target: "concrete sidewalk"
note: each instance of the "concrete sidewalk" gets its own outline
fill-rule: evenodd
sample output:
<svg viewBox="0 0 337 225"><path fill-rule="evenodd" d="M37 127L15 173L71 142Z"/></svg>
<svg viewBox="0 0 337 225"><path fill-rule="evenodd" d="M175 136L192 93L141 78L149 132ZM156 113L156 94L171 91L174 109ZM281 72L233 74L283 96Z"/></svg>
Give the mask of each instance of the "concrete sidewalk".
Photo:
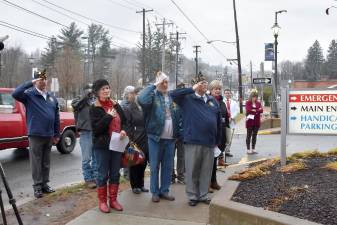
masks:
<svg viewBox="0 0 337 225"><path fill-rule="evenodd" d="M122 192L119 196L119 200L124 208L124 212L119 212L113 211L108 214L101 213L97 208L88 211L66 225L82 225L86 224L105 225L183 225L204 225L208 224L209 218L209 206L201 203L194 207L189 207L185 192L185 185L177 184L171 185L172 194L176 197L176 201L170 202L162 199L159 203L153 203L151 200L151 194L147 193L138 195L134 194L129 190ZM218 171L218 181L222 186L230 173L231 174L235 171L235 167L231 167L226 170L226 173ZM147 188L149 184L149 178L146 181Z"/></svg>

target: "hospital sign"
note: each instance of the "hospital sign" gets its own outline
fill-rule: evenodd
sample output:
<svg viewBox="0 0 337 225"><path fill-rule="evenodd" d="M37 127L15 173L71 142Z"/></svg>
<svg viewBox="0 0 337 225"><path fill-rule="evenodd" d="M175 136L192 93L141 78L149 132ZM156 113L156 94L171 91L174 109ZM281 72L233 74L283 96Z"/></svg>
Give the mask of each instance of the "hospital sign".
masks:
<svg viewBox="0 0 337 225"><path fill-rule="evenodd" d="M312 90L289 90L288 95L288 134L306 134L329 135L337 135L337 90Z"/></svg>

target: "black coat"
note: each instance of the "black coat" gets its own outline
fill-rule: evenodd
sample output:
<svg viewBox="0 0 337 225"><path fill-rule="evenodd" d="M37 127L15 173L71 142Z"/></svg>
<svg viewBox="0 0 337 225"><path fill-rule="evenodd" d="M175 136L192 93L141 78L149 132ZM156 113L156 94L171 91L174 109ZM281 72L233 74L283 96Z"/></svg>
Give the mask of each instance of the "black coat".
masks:
<svg viewBox="0 0 337 225"><path fill-rule="evenodd" d="M144 115L142 109L135 103L130 103L125 109L124 107L124 112L127 120L126 133L127 131L130 141L131 141L137 144L137 146L145 153L149 152L148 151L148 142L145 128L145 124Z"/></svg>
<svg viewBox="0 0 337 225"><path fill-rule="evenodd" d="M97 99L95 105L91 106L90 111L90 116L92 128L93 136L93 146L98 148L107 149L108 151L110 141L109 126L113 118L110 114L106 113L102 106L101 105ZM121 129L126 131L126 118L122 109L120 105L116 104L114 107L118 114L119 114L121 121Z"/></svg>
<svg viewBox="0 0 337 225"><path fill-rule="evenodd" d="M226 105L223 101L223 100L222 96L219 102L218 100L218 102L220 106L221 115L222 123L222 127L221 125L222 130L221 141L219 146L218 146L221 151L224 151L226 147L227 138L226 137L226 128L228 128L230 127L229 118Z"/></svg>

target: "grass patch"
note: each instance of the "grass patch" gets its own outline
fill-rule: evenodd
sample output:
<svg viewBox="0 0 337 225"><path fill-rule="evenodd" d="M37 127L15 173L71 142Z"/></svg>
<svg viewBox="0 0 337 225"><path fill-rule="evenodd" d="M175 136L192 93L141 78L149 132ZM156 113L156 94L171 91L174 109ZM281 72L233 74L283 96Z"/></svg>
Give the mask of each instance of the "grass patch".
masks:
<svg viewBox="0 0 337 225"><path fill-rule="evenodd" d="M56 190L56 192L46 195L47 198L53 198L64 197L69 196L69 195L74 193L78 193L82 191L87 188L85 183L83 182L80 183L64 187ZM123 176L120 176L120 184L128 183L130 181L126 180Z"/></svg>
<svg viewBox="0 0 337 225"><path fill-rule="evenodd" d="M336 156L337 154L337 148L335 148L330 150L326 153L328 156Z"/></svg>
<svg viewBox="0 0 337 225"><path fill-rule="evenodd" d="M337 171L337 162L331 162L329 163L328 163L322 168L330 170Z"/></svg>
<svg viewBox="0 0 337 225"><path fill-rule="evenodd" d="M295 161L299 159L313 158L318 157L326 157L326 153L322 153L317 150L307 150L309 151L298 152L293 154L289 157L287 159L291 161Z"/></svg>
<svg viewBox="0 0 337 225"><path fill-rule="evenodd" d="M288 157L287 158L288 161L297 161L298 159L302 159L324 157L337 156L337 148L334 148L325 153L322 153L317 150L309 150L301 152L295 153Z"/></svg>
<svg viewBox="0 0 337 225"><path fill-rule="evenodd" d="M67 196L74 193L77 193L84 190L83 189L87 188L86 187L84 182L81 183L72 185L61 188L56 190L56 192L46 195L46 198L54 198L56 197Z"/></svg>
<svg viewBox="0 0 337 225"><path fill-rule="evenodd" d="M290 200L296 199L296 196L304 192L308 192L308 187L298 187L294 186L296 187L292 187L289 189L285 190L285 192L280 195L269 201L267 207L264 208L267 210L269 210L277 212L279 211L281 206L285 203Z"/></svg>
<svg viewBox="0 0 337 225"><path fill-rule="evenodd" d="M300 161L295 161L297 162L293 162L279 168L278 171L284 173L289 173L299 171L299 170L303 170L307 168L305 164L304 163Z"/></svg>
<svg viewBox="0 0 337 225"><path fill-rule="evenodd" d="M228 178L230 180L242 181L254 179L254 178L266 175L270 173L270 168L280 161L278 160L280 159L270 159L251 167L246 169L238 173L233 175Z"/></svg>

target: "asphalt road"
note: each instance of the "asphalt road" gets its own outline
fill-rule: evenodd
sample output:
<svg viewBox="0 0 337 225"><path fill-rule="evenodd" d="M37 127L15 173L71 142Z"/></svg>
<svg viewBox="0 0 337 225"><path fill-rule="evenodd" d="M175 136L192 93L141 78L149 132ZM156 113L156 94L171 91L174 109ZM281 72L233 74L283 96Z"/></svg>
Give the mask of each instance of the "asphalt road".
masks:
<svg viewBox="0 0 337 225"><path fill-rule="evenodd" d="M0 161L2 164L10 187L15 198L19 204L24 202L33 198L33 193L31 172L29 162L29 155L28 150L16 149L8 149L0 152ZM51 153L51 160L50 183L51 187L57 188L70 183L78 182L82 180L81 163L81 154L78 142L74 150L71 154L60 154L54 146ZM0 182L0 186L3 191L2 194L5 206L9 205L6 191L5 191L2 180Z"/></svg>
<svg viewBox="0 0 337 225"><path fill-rule="evenodd" d="M19 204L24 202L33 198L33 194L31 173L29 163L29 156L27 150L11 149L9 150L4 150L0 152L0 161L4 168L8 182L15 198ZM64 155L60 154L54 146L51 155L51 161L50 186L57 188L72 183L78 182L82 180L81 165L81 155L78 143L72 154ZM260 154L248 156L247 158L245 144L245 134L236 134L233 139L231 151L234 155L234 157L227 160L232 163L237 163L241 161L248 161L262 158L271 157L279 155L280 150L280 135L264 135L258 136L257 144L256 148ZM288 155L300 151L314 149L318 149L322 151L326 151L337 146L336 136L288 136ZM2 194L5 206L9 206L6 192L2 185L2 181L0 181L0 186L4 192Z"/></svg>

